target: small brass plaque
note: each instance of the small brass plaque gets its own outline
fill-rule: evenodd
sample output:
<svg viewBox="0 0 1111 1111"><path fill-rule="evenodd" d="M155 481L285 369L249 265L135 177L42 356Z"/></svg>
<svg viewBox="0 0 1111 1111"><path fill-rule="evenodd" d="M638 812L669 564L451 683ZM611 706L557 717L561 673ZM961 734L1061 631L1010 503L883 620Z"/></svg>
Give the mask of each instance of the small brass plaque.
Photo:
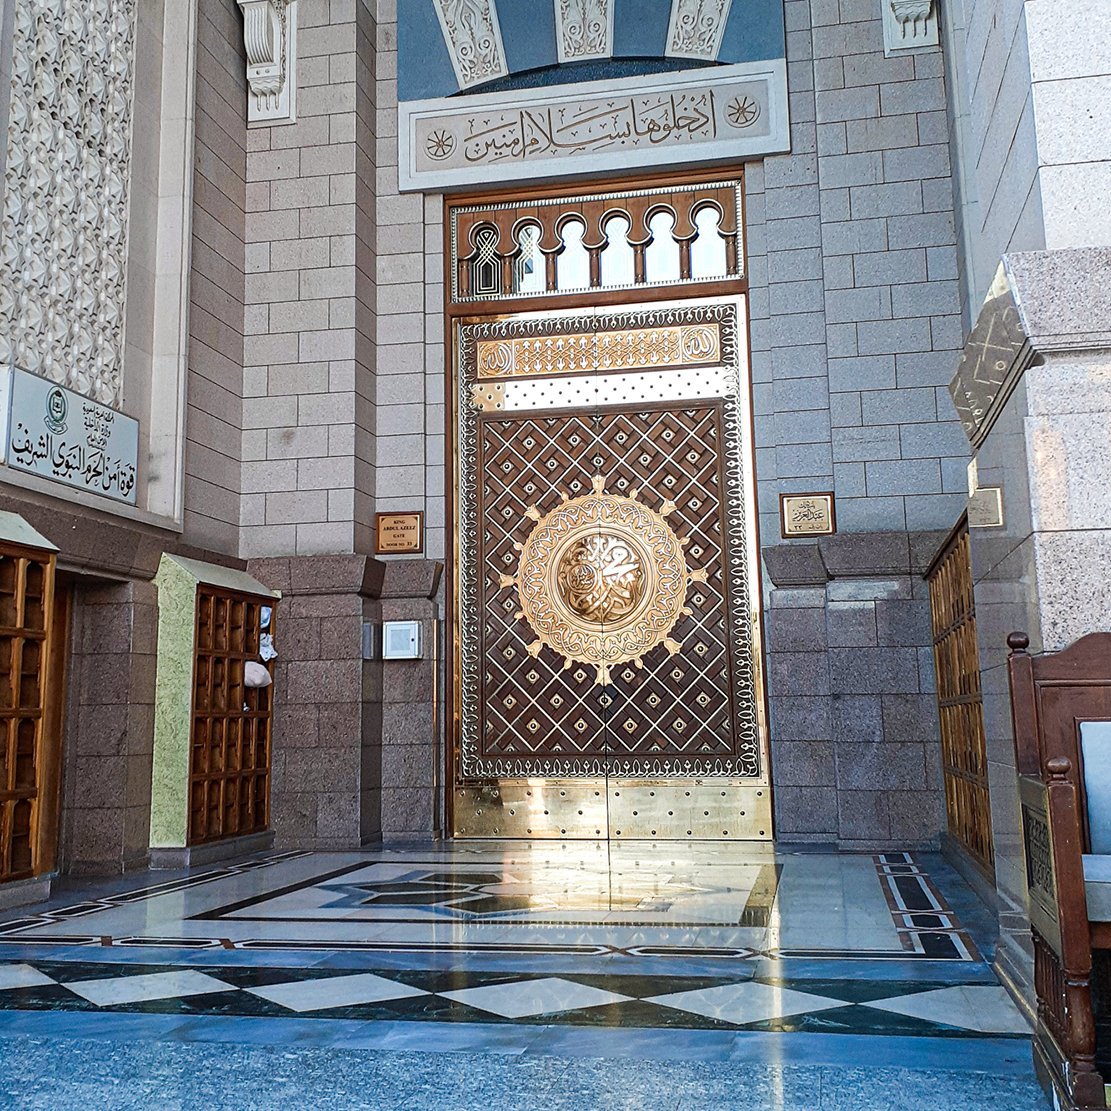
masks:
<svg viewBox="0 0 1111 1111"><path fill-rule="evenodd" d="M781 522L781 533L784 538L807 537L830 535L836 532L834 494L830 492L808 494L785 494L780 496Z"/></svg>
<svg viewBox="0 0 1111 1111"><path fill-rule="evenodd" d="M376 554L419 554L423 552L424 544L423 530L424 514L420 511L381 513L376 514Z"/></svg>

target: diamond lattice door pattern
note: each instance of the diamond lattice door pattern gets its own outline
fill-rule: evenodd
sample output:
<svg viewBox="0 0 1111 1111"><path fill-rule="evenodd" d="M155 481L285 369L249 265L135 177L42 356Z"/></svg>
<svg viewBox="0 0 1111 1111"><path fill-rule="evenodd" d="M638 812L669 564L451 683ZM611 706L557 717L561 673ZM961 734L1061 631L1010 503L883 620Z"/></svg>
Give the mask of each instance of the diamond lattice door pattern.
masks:
<svg viewBox="0 0 1111 1111"><path fill-rule="evenodd" d="M459 525L457 707L454 815L456 832L468 835L618 837L768 837L771 831L762 728L751 535L751 463L742 299L723 299L599 314L530 315L458 326Z"/></svg>

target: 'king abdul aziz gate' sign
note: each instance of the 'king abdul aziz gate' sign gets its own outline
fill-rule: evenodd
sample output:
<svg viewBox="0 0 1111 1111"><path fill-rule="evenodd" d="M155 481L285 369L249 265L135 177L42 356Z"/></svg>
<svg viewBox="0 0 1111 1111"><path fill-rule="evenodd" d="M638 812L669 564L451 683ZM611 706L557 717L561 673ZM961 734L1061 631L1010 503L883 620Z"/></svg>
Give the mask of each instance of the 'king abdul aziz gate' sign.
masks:
<svg viewBox="0 0 1111 1111"><path fill-rule="evenodd" d="M782 0L484 0L399 0L399 171L402 190L429 190L575 174L752 158L790 149Z"/></svg>

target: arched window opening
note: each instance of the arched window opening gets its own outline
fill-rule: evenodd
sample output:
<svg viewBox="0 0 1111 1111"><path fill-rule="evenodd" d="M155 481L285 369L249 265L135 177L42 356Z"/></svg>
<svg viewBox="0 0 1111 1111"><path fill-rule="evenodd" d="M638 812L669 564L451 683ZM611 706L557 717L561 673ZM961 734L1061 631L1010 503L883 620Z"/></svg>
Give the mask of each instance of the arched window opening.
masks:
<svg viewBox="0 0 1111 1111"><path fill-rule="evenodd" d="M616 214L606 219L602 229L607 242L601 255L601 283L603 287L621 287L633 285L635 281L635 252L628 240L631 223L627 216Z"/></svg>
<svg viewBox="0 0 1111 1111"><path fill-rule="evenodd" d="M655 283L679 280L681 276L680 247L672 235L675 225L675 217L669 210L661 210L650 218L649 227L652 237L645 254L645 268L647 281Z"/></svg>
<svg viewBox="0 0 1111 1111"><path fill-rule="evenodd" d="M485 226L477 230L474 237L476 253L472 262L472 292L478 296L491 296L501 293L501 266L496 250L498 239L497 228Z"/></svg>
<svg viewBox="0 0 1111 1111"><path fill-rule="evenodd" d="M540 248L541 230L538 225L528 224L520 229L517 239L519 250L514 267L514 292L521 294L542 293L547 291L546 270L546 259Z"/></svg>
<svg viewBox="0 0 1111 1111"><path fill-rule="evenodd" d="M697 212L695 222L698 232L691 244L691 277L695 279L709 279L728 276L727 244L720 233L720 215L714 206L707 205Z"/></svg>
<svg viewBox="0 0 1111 1111"><path fill-rule="evenodd" d="M590 287L590 259L589 252L583 243L587 225L581 219L575 218L565 222L562 227L563 248L557 258L557 290L564 291L586 289Z"/></svg>

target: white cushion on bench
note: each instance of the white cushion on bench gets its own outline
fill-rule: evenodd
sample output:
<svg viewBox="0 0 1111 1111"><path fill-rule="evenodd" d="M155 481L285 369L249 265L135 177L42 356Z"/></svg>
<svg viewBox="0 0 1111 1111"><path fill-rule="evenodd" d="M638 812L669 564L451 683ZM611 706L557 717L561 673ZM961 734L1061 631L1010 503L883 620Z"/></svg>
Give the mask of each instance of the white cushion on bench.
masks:
<svg viewBox="0 0 1111 1111"><path fill-rule="evenodd" d="M1092 922L1111 922L1111 855L1084 855L1083 862L1088 919Z"/></svg>
<svg viewBox="0 0 1111 1111"><path fill-rule="evenodd" d="M1090 852L1095 855L1111 853L1111 721L1089 721L1080 724L1080 741L1090 841Z"/></svg>

